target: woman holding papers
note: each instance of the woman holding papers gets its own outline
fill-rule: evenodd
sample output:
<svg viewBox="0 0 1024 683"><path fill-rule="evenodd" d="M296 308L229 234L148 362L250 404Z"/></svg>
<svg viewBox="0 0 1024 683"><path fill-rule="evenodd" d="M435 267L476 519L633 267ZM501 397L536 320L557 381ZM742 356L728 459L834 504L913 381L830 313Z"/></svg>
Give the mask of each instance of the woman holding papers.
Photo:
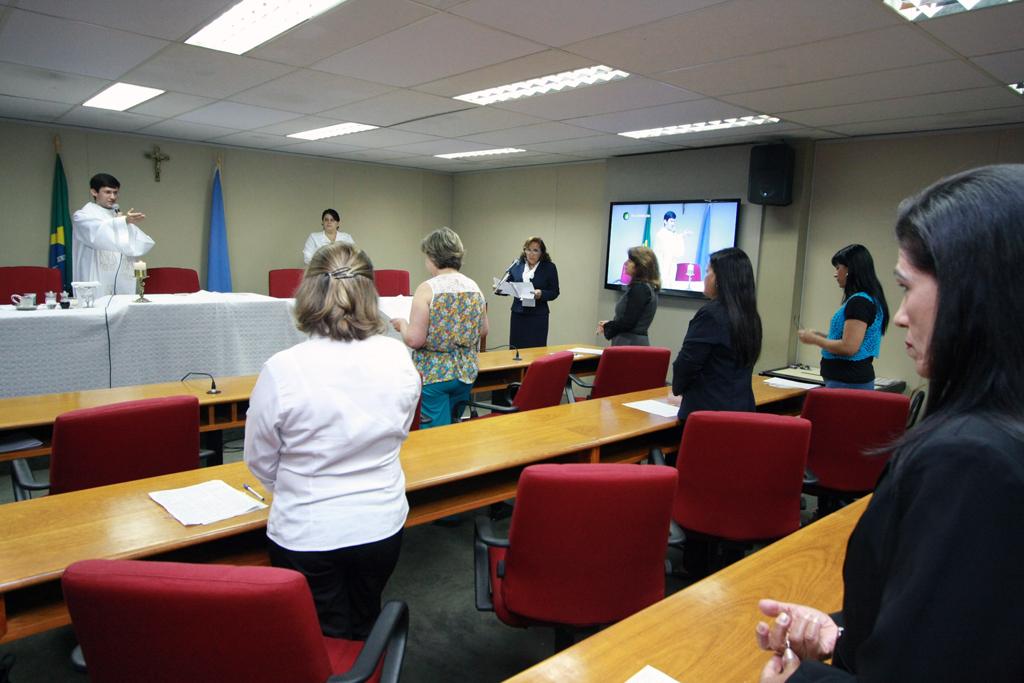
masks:
<svg viewBox="0 0 1024 683"><path fill-rule="evenodd" d="M420 378L403 344L382 334L385 328L378 314L372 266L365 253L340 240L315 252L296 295L295 312L297 327L311 339L274 355L264 365L251 395L246 424L244 455L247 466L274 496L267 527L272 565L300 570L308 579L324 635L349 639L365 639L379 613L381 593L396 564L408 508L399 451L408 434L420 394Z"/></svg>
<svg viewBox="0 0 1024 683"><path fill-rule="evenodd" d="M755 411L755 403L751 382L753 367L760 353L762 340L762 323L757 309L753 270L748 256L739 248L728 248L712 253L705 279L705 294L712 300L698 310L690 322L682 347L673 364L673 394L683 396L678 415L682 421L694 410Z"/></svg>
<svg viewBox="0 0 1024 683"><path fill-rule="evenodd" d="M311 233L305 243L303 250L304 263L308 265L313 255L320 247L339 241L354 245L355 241L350 234L339 231L340 223L340 215L335 209L329 208L322 212L322 230Z"/></svg>
<svg viewBox="0 0 1024 683"><path fill-rule="evenodd" d="M1024 257L1024 164L984 167L948 177L900 204L896 227L899 253L894 276L905 294L893 322L906 330L906 349L919 375L930 380L925 418L892 445L893 455L849 540L844 565L843 612L836 618L811 607L763 599L759 609L774 622L756 625L758 645L775 653L762 671L761 681L1019 681L1024 679L1024 653L1016 620L1024 608L1024 593L1020 589L1024 553L1024 421L1024 352L1015 331L1024 323L1024 292L1016 274Z"/></svg>
<svg viewBox="0 0 1024 683"><path fill-rule="evenodd" d="M626 270L630 280L625 292L617 303L613 320L599 321L596 334L601 334L610 341L612 346L649 346L648 329L656 313L660 283L658 260L653 251L649 247L637 246L629 249Z"/></svg>
<svg viewBox="0 0 1024 683"><path fill-rule="evenodd" d="M519 298L513 300L511 310L509 345L515 348L541 347L547 345L549 314L548 302L559 297L559 288L557 268L551 260L543 240L539 237L529 237L523 246L523 251L517 263L513 265L509 271L509 281L516 282L531 283L533 287L532 301L525 301Z"/></svg>
<svg viewBox="0 0 1024 683"><path fill-rule="evenodd" d="M458 234L444 226L423 238L421 248L426 257L426 268L432 277L418 286L414 294L409 320L394 318L391 323L413 350L413 360L423 379L423 396L421 412L425 419L422 428L429 428L451 424L453 407L469 400L471 387L478 374L478 350L480 337L489 331L483 294L475 282L459 272L465 251Z"/></svg>
<svg viewBox="0 0 1024 683"><path fill-rule="evenodd" d="M889 311L882 287L877 277L871 253L863 245L853 244L840 249L832 258L832 264L835 269L835 279L844 292L842 304L833 317L827 335L817 331L801 329L798 333L801 342L821 347L822 357L820 371L826 387L874 390L873 358L878 356L882 337L886 331L889 320Z"/></svg>

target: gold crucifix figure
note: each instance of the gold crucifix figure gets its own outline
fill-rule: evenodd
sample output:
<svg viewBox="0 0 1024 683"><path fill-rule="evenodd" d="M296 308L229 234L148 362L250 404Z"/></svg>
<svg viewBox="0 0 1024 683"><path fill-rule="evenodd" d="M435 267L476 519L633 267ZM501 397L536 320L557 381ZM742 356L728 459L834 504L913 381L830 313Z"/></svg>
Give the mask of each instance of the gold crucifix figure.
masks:
<svg viewBox="0 0 1024 683"><path fill-rule="evenodd" d="M162 154L159 146L154 144L152 152L147 152L143 155L148 159L151 159L154 163L155 182L160 182L161 167L161 162L170 160L170 155Z"/></svg>

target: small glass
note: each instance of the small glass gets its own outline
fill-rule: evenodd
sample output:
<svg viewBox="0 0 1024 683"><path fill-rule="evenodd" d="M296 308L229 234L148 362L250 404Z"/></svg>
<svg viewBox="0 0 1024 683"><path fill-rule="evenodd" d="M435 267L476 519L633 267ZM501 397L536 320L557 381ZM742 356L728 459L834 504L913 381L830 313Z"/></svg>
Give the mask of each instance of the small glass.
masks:
<svg viewBox="0 0 1024 683"><path fill-rule="evenodd" d="M45 303L47 308L53 310L57 305L57 296L55 292L51 291L47 291L45 294Z"/></svg>

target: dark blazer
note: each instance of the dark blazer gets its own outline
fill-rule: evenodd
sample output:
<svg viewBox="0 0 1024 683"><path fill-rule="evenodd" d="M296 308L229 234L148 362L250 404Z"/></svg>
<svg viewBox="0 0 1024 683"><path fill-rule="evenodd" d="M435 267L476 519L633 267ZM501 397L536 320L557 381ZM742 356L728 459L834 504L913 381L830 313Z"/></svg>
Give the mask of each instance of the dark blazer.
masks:
<svg viewBox="0 0 1024 683"><path fill-rule="evenodd" d="M549 261L539 262L532 281L534 289L541 289L541 297L536 302L536 307L523 307L520 299L515 298L512 303L512 312L527 315L549 315L548 302L557 298L560 294L557 269L554 263ZM521 260L510 269L509 281L516 282L523 282L524 261Z"/></svg>
<svg viewBox="0 0 1024 683"><path fill-rule="evenodd" d="M752 368L739 365L730 342L730 334L726 309L719 301L714 300L700 308L691 321L681 349L673 364L673 394L684 396L679 411L679 418L684 420L689 413L699 410L755 411L755 403L751 384Z"/></svg>
<svg viewBox="0 0 1024 683"><path fill-rule="evenodd" d="M844 585L843 618L845 630L838 642L832 667L815 662L804 662L790 681L969 681L1004 682L1024 680L1024 656L1018 622L1024 607L1024 471L1024 444L990 421L977 416L961 416L939 426L916 447L897 452L880 479L870 503L850 536L843 571Z"/></svg>

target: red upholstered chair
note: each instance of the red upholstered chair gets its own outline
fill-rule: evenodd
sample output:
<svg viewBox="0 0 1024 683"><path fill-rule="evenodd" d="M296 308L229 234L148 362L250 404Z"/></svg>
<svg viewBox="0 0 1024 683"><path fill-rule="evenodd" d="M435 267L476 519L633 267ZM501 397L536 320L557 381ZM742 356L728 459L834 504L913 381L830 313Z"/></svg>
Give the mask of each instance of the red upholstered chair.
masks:
<svg viewBox="0 0 1024 683"><path fill-rule="evenodd" d="M65 412L56 418L53 428L49 483L36 481L25 460L14 460L14 481L16 498L20 500L28 496L28 491L49 488L51 494L55 494L149 477L197 468L199 460L199 400L193 396L176 396L126 402Z"/></svg>
<svg viewBox="0 0 1024 683"><path fill-rule="evenodd" d="M509 384L510 388L517 387L511 406L502 406L476 401L469 401L472 417L477 417L475 409L480 407L493 411L489 414L482 417L489 417L505 413L520 412L558 405L561 401L573 360L573 353L569 351L562 351L538 358L531 362L522 382Z"/></svg>
<svg viewBox="0 0 1024 683"><path fill-rule="evenodd" d="M617 346L605 348L602 353L593 384L588 384L571 375L573 382L583 387L592 388L590 398L598 398L665 386L671 353L669 349L660 347L641 347Z"/></svg>
<svg viewBox="0 0 1024 683"><path fill-rule="evenodd" d="M686 421L676 462L679 475L672 517L688 537L707 546L712 560L710 569L721 565L713 561L722 547L721 541L728 541L725 556L737 557L736 548L744 549L752 543L777 539L799 529L802 482L811 434L811 424L806 419L778 415L727 411L697 411L689 415Z"/></svg>
<svg viewBox="0 0 1024 683"><path fill-rule="evenodd" d="M60 271L55 268L32 266L11 266L7 267L0 267L0 304L11 304L11 298L12 294L36 293L37 303L43 303L45 298L45 292L50 291L57 293L62 291L62 281Z"/></svg>
<svg viewBox="0 0 1024 683"><path fill-rule="evenodd" d="M889 453L875 454L869 452L892 442L904 433L910 409L910 399L902 394L876 391L818 388L806 393L801 416L810 421L812 426L804 492L818 497L818 516L831 512L843 503L851 501L872 491L889 457Z"/></svg>
<svg viewBox="0 0 1024 683"><path fill-rule="evenodd" d="M374 280L379 296L409 296L411 292L410 287L410 275L409 271L403 270L391 270L383 269L374 271Z"/></svg>
<svg viewBox="0 0 1024 683"><path fill-rule="evenodd" d="M494 536L489 517L477 517L475 545L476 605L479 610L494 610L499 619L510 626L523 627L538 625L555 627L557 649L570 643L572 630L616 622L664 598L664 563L676 474L671 468L618 464L545 464L526 467L520 477L507 541Z"/></svg>
<svg viewBox="0 0 1024 683"><path fill-rule="evenodd" d="M298 268L290 268L286 269L280 269L270 270L268 274L269 285L268 288L269 296L277 298L293 298L302 280L305 270Z"/></svg>
<svg viewBox="0 0 1024 683"><path fill-rule="evenodd" d="M62 577L64 595L93 683L134 681L159 682L222 683L226 681L310 683L377 680L393 682L398 680L407 637L408 613L404 602L387 602L366 643L322 636L307 581L300 573L288 569L120 560L86 560L69 565Z"/></svg>
<svg viewBox="0 0 1024 683"><path fill-rule="evenodd" d="M198 273L194 269L171 267L155 267L147 270L148 276L145 283L145 290L147 294L169 294L198 292L200 288Z"/></svg>

